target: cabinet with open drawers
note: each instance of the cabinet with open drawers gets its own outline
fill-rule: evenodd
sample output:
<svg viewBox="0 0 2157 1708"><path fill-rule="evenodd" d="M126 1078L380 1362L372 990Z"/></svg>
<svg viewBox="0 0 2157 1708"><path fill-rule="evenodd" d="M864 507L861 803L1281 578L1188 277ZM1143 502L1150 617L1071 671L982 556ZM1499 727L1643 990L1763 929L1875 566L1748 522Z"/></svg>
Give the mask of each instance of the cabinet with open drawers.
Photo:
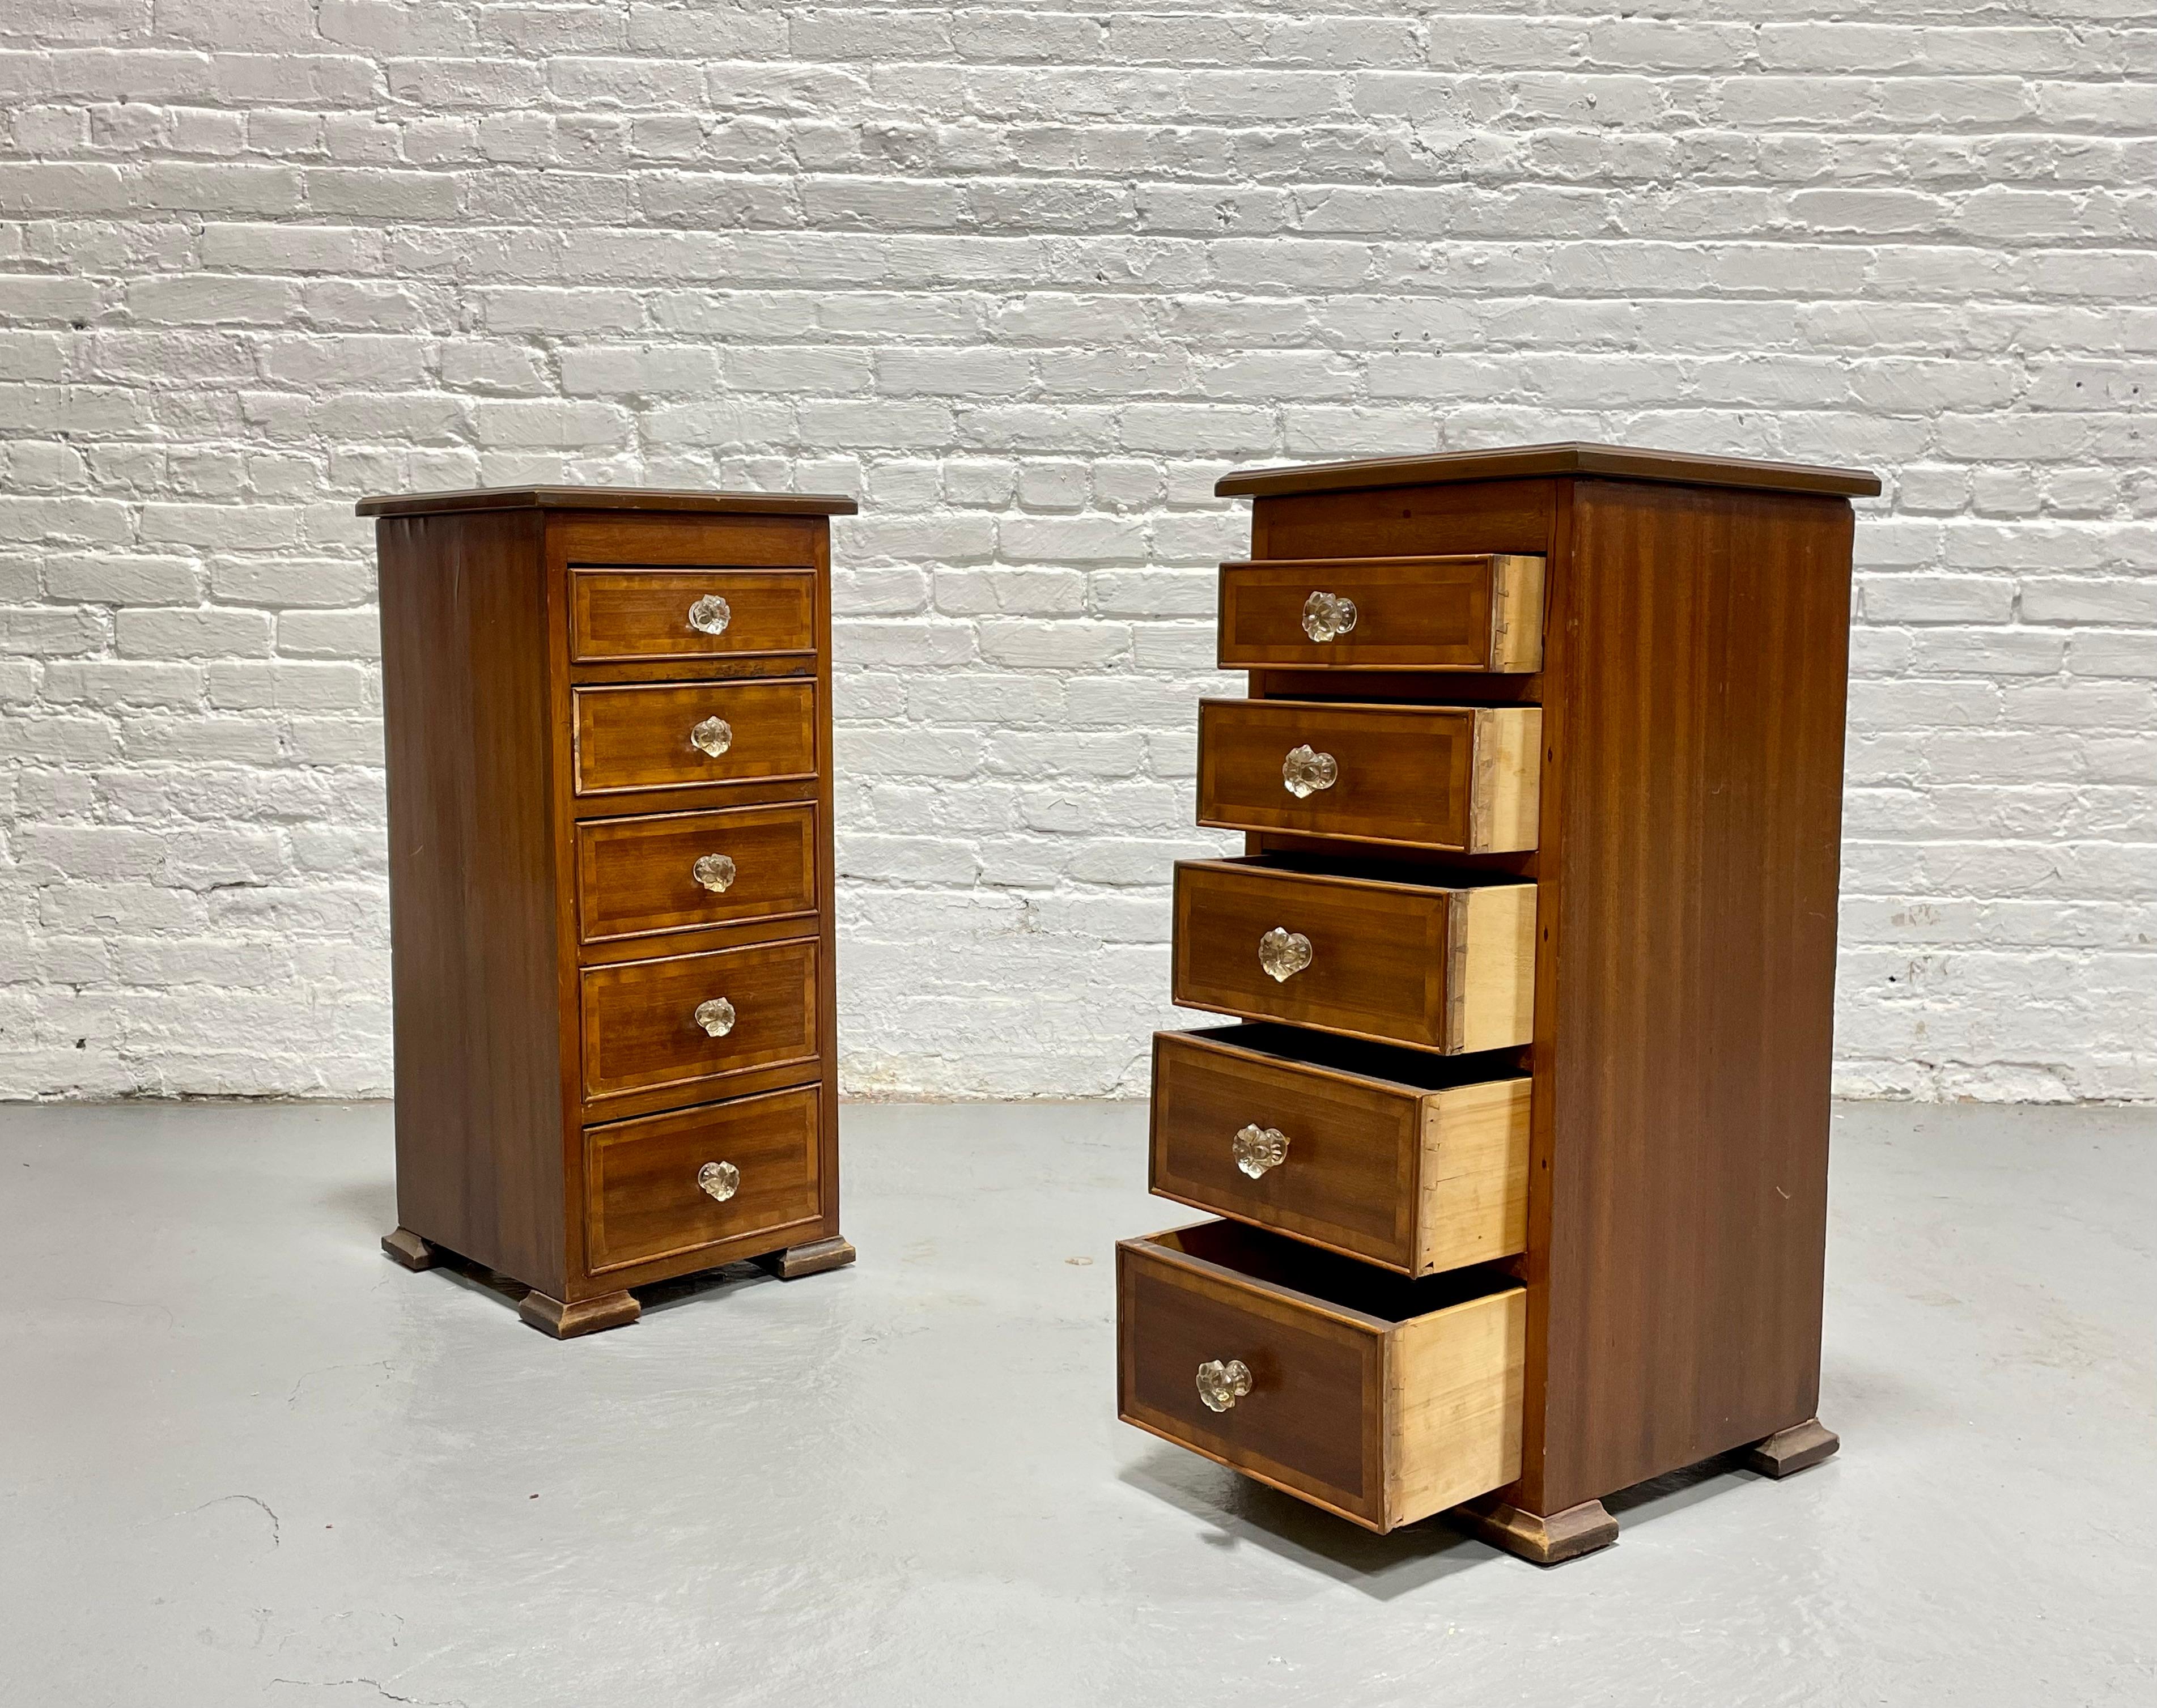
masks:
<svg viewBox="0 0 2157 1708"><path fill-rule="evenodd" d="M359 511L378 517L389 797L399 1222L384 1248L415 1269L450 1255L524 1285L524 1320L561 1338L635 1320L637 1286L747 1258L792 1278L852 1261L838 1223L831 814L828 520L852 501L815 496L528 488L366 500Z"/></svg>
<svg viewBox="0 0 2157 1708"><path fill-rule="evenodd" d="M1576 445L1261 471L1223 480L1219 492L1254 497L1252 554L1221 570L1218 663L1249 672L1249 697L1200 707L1197 820L1245 834L1243 855L1176 867L1171 962L1173 1000L1243 1023L1156 1037L1149 1178L1154 1192L1219 1217L1119 1247L1119 1414L1136 1426L1381 1531L1448 1510L1496 1545L1547 1564L1615 1540L1604 1494L1736 1448L1773 1476L1816 1464L1836 1448L1816 1412L1841 751L1853 496L1879 489L1861 472Z"/></svg>

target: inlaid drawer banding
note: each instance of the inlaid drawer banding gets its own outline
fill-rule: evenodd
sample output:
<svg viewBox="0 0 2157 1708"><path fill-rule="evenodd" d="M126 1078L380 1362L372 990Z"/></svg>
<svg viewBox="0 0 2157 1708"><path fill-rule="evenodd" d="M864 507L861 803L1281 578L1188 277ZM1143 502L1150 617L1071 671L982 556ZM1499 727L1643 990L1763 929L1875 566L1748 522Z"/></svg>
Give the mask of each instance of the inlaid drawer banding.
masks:
<svg viewBox="0 0 2157 1708"><path fill-rule="evenodd" d="M593 944L808 913L815 911L818 878L816 808L804 803L770 807L736 808L586 821L577 826L579 928L582 941Z"/></svg>
<svg viewBox="0 0 2157 1708"><path fill-rule="evenodd" d="M811 778L817 769L816 687L808 681L780 680L579 687L574 691L576 792L580 795Z"/></svg>
<svg viewBox="0 0 2157 1708"><path fill-rule="evenodd" d="M1223 670L1289 668L1521 673L1542 668L1543 558L1531 555L1485 555L1356 558L1230 563L1221 567L1217 661Z"/></svg>

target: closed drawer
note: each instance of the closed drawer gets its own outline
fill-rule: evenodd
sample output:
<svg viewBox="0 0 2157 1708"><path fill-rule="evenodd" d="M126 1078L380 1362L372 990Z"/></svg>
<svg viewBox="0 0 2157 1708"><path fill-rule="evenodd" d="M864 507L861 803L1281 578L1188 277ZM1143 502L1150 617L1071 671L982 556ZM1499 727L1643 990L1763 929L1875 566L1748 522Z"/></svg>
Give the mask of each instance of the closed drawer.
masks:
<svg viewBox="0 0 2157 1708"><path fill-rule="evenodd" d="M1312 559L1224 564L1219 594L1218 660L1223 669L1303 668L1520 672L1542 668L1542 557L1498 555Z"/></svg>
<svg viewBox="0 0 2157 1708"><path fill-rule="evenodd" d="M1524 1289L1484 1271L1412 1282L1231 1222L1210 1222L1118 1245L1119 1412L1122 1419L1382 1533L1510 1484L1520 1474L1526 1314Z"/></svg>
<svg viewBox="0 0 2157 1708"><path fill-rule="evenodd" d="M1526 1077L1490 1078L1433 1057L1259 1026L1200 1033L1161 1032L1154 1038L1149 1186L1156 1193L1415 1276L1430 1275L1525 1250L1531 1082Z"/></svg>
<svg viewBox="0 0 2157 1708"><path fill-rule="evenodd" d="M1525 1045L1532 1037L1536 893L1534 885L1516 881L1447 884L1318 873L1287 862L1183 862L1176 866L1172 996L1177 1004L1452 1053Z"/></svg>
<svg viewBox="0 0 2157 1708"><path fill-rule="evenodd" d="M816 771L816 695L811 682L784 681L575 688L575 790L581 795L811 777Z"/></svg>
<svg viewBox="0 0 2157 1708"><path fill-rule="evenodd" d="M816 908L816 809L806 804L770 808L744 808L625 818L580 824L577 827L580 940L592 943L812 912Z"/></svg>
<svg viewBox="0 0 2157 1708"><path fill-rule="evenodd" d="M695 1257L702 1266L728 1261L730 1250L752 1256L785 1242L780 1234L821 1219L820 1090L809 1087L584 1129L585 1205L588 1271L594 1274L660 1261Z"/></svg>
<svg viewBox="0 0 2157 1708"><path fill-rule="evenodd" d="M1199 823L1245 831L1275 831L1387 845L1479 853L1531 850L1537 842L1542 711L1535 707L1470 707L1339 704L1303 701L1212 700L1201 703L1198 774Z"/></svg>
<svg viewBox="0 0 2157 1708"><path fill-rule="evenodd" d="M817 1055L816 940L804 939L586 969L580 975L584 1084L588 1105L612 1097L668 1088L698 1094L750 1069L814 1062Z"/></svg>
<svg viewBox="0 0 2157 1708"><path fill-rule="evenodd" d="M809 653L815 650L815 572L697 568L686 570L574 569L570 574L572 656L578 662Z"/></svg>

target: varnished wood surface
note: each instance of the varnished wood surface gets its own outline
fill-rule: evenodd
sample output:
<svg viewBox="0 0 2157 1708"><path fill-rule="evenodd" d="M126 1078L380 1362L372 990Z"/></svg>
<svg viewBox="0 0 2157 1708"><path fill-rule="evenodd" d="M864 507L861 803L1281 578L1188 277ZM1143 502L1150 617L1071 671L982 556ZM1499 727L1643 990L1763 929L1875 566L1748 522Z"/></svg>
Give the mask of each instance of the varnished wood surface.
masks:
<svg viewBox="0 0 2157 1708"><path fill-rule="evenodd" d="M1824 1462L1839 1450L1840 1438L1815 1418L1782 1430L1747 1448L1744 1459L1748 1469L1779 1479Z"/></svg>
<svg viewBox="0 0 2157 1708"><path fill-rule="evenodd" d="M677 1104L714 1094L727 1080L753 1069L814 1063L819 1052L817 1019L818 944L813 938L732 949L589 968L581 975L585 1101L592 1108L625 1093L667 1092ZM720 997L733 1004L737 1018L730 1032L709 1036L693 1017L702 1002Z"/></svg>
<svg viewBox="0 0 2157 1708"><path fill-rule="evenodd" d="M523 1321L555 1339L564 1340L632 1324L641 1318L641 1301L625 1289L597 1293L566 1301L533 1289L518 1304L518 1314Z"/></svg>
<svg viewBox="0 0 2157 1708"><path fill-rule="evenodd" d="M1514 554L1551 557L1560 483L1553 479L1482 481L1376 491L1294 492L1259 498L1253 507L1253 560Z"/></svg>
<svg viewBox="0 0 2157 1708"><path fill-rule="evenodd" d="M857 1248L843 1237L833 1235L787 1247L758 1257L754 1261L782 1280L794 1280L852 1265L857 1258Z"/></svg>
<svg viewBox="0 0 2157 1708"><path fill-rule="evenodd" d="M656 1261L693 1257L710 1265L767 1251L820 1217L819 1088L808 1087L585 1129L585 1198L590 1273L597 1275ZM740 1173L734 1196L717 1201L698 1186L698 1172L708 1163L731 1163Z"/></svg>
<svg viewBox="0 0 2157 1708"><path fill-rule="evenodd" d="M1373 844L1481 853L1533 848L1536 841L1541 713L1535 707L1454 707L1247 699L1202 701L1200 706L1197 822L1207 827L1284 832ZM1300 798L1285 784L1288 755L1304 746L1335 761L1335 781Z"/></svg>
<svg viewBox="0 0 2157 1708"><path fill-rule="evenodd" d="M581 569L616 571L636 566L705 569L749 568L814 569L827 530L821 520L799 517L759 516L722 517L568 512L549 515L548 531L551 552L574 574Z"/></svg>
<svg viewBox="0 0 2157 1708"><path fill-rule="evenodd" d="M857 501L840 495L733 492L630 487L528 486L419 493L375 495L358 500L354 512L362 517L508 510L639 510L675 512L831 516L857 513Z"/></svg>
<svg viewBox="0 0 2157 1708"><path fill-rule="evenodd" d="M813 914L819 893L817 810L806 805L721 810L585 821L577 826L579 919L584 944L611 942L734 922ZM699 858L716 854L734 862L735 875L727 889L714 893L693 875Z"/></svg>
<svg viewBox="0 0 2157 1708"><path fill-rule="evenodd" d="M1266 496L1323 491L1357 491L1550 476L1592 476L1706 487L1850 496L1876 496L1882 490L1878 478L1866 471L1578 442L1561 442L1547 445L1326 463L1241 471L1220 478L1214 489L1219 496Z"/></svg>
<svg viewBox="0 0 2157 1708"><path fill-rule="evenodd" d="M573 691L577 794L589 796L632 790L703 787L744 781L802 779L816 774L819 713L816 687L808 681L729 682L580 687ZM718 755L709 755L692 743L692 729L715 716L732 728L731 746Z"/></svg>
<svg viewBox="0 0 2157 1708"><path fill-rule="evenodd" d="M1540 667L1542 562L1538 557L1481 554L1470 556L1339 558L1223 564L1220 574L1217 656L1223 669L1297 668L1333 671L1532 671ZM1315 640L1304 627L1306 601L1319 592L1351 599L1357 610L1353 628L1328 640Z"/></svg>
<svg viewBox="0 0 2157 1708"><path fill-rule="evenodd" d="M1452 1515L1453 1519L1490 1545L1541 1566L1555 1565L1609 1546L1618 1540L1619 1526L1598 1500L1586 1501L1547 1516L1519 1508L1498 1498L1484 1498L1461 1505Z"/></svg>
<svg viewBox="0 0 2157 1708"><path fill-rule="evenodd" d="M685 570L573 570L571 574L573 658L580 663L628 659L680 659L806 653L814 650L814 573L711 568ZM688 620L691 609L705 596L722 599L729 613L723 631L713 635L695 628Z"/></svg>

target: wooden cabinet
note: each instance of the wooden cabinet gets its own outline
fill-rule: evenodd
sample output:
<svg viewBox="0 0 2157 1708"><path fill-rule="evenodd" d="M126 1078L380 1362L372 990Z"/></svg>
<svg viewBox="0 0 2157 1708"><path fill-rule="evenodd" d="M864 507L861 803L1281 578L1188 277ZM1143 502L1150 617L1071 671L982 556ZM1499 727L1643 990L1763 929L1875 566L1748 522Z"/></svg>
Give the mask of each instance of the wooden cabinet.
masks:
<svg viewBox="0 0 2157 1708"><path fill-rule="evenodd" d="M1232 475L1217 490L1254 499L1251 556L1222 569L1219 661L1251 672L1249 697L1201 707L1197 819L1246 833L1243 856L1176 868L1171 991L1177 1003L1259 1023L1156 1037L1150 1176L1155 1192L1225 1217L1120 1248L1120 1413L1127 1420L1378 1531L1447 1508L1499 1546L1547 1564L1616 1539L1603 1496L1736 1448L1772 1476L1815 1464L1836 1448L1817 1410L1852 496L1879 491L1863 472L1564 444Z"/></svg>
<svg viewBox="0 0 2157 1708"><path fill-rule="evenodd" d="M846 498L523 487L364 500L358 512L378 518L389 786L399 1222L384 1250L415 1269L450 1254L524 1285L524 1320L563 1338L635 1320L635 1287L745 1258L795 1277L852 1261L838 1222L829 690L828 517L855 508Z"/></svg>

